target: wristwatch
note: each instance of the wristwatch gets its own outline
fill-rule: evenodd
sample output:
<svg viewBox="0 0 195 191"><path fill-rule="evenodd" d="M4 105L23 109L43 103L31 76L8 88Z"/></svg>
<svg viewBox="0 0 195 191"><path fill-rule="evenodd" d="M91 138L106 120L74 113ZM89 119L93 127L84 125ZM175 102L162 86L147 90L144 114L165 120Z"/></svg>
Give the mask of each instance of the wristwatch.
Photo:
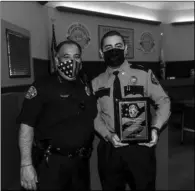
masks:
<svg viewBox="0 0 195 191"><path fill-rule="evenodd" d="M157 132L158 138L160 135L160 129L154 126L151 127L152 131L154 128Z"/></svg>

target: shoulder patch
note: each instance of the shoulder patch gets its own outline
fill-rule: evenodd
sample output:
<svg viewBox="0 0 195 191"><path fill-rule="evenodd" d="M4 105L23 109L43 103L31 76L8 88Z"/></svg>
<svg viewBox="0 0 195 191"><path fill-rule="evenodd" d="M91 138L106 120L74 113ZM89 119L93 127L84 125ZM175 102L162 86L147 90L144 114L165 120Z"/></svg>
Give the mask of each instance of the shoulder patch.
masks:
<svg viewBox="0 0 195 191"><path fill-rule="evenodd" d="M130 68L135 69L142 70L146 72L148 72L149 69L145 66L138 64L132 64L131 63Z"/></svg>
<svg viewBox="0 0 195 191"><path fill-rule="evenodd" d="M156 85L159 85L159 82L153 73L152 71L151 74L151 82Z"/></svg>
<svg viewBox="0 0 195 191"><path fill-rule="evenodd" d="M31 86L28 90L25 96L26 99L31 99L37 96L37 91L35 87L33 86Z"/></svg>

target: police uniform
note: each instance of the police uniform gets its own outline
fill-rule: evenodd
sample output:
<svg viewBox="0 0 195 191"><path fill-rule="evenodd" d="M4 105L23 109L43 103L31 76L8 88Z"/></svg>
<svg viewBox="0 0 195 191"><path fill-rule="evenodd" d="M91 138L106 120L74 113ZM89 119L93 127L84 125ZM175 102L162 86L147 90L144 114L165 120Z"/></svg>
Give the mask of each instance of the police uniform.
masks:
<svg viewBox="0 0 195 191"><path fill-rule="evenodd" d="M93 91L97 97L97 103L98 113L95 119L95 129L104 139L100 140L98 147L98 168L103 190L124 190L125 180L130 184L131 189L136 190L154 190L155 188L156 167L155 148L137 145L132 145L118 148L114 148L110 142L106 141L106 136L114 132L115 134L114 121L113 82L115 78L114 69L108 67L106 71L98 76L92 82ZM168 119L170 114L170 100L155 77L152 71L139 66L134 67L125 60L123 64L117 69L119 72L118 76L120 81L122 98L143 97L148 97L152 99L158 107L156 111L156 115L152 118L151 126L161 129Z"/></svg>
<svg viewBox="0 0 195 191"><path fill-rule="evenodd" d="M45 161L42 161L37 170L39 173L39 188L42 190L55 190L65 188L63 189L78 190L89 190L90 181L89 174L89 157L80 157L79 152L83 149L88 149L92 148L92 143L94 136L94 119L97 113L96 106L96 102L94 98L90 93L89 89L84 86L80 79L73 81L68 81L63 79L57 74L33 83L26 94L22 110L16 122L26 124L34 128L35 136L36 140L50 140L53 150L59 150L59 152L51 153L49 154L47 166Z"/></svg>

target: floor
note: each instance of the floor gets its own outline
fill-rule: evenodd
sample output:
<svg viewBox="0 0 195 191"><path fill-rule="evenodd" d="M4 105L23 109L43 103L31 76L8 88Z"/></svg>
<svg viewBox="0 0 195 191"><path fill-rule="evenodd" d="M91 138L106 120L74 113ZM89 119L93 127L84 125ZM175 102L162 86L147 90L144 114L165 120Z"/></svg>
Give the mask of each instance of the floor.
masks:
<svg viewBox="0 0 195 191"><path fill-rule="evenodd" d="M172 121L171 125L170 125L168 133L169 135L169 150L168 171L168 184L169 190L194 190L194 133L186 132L185 131L184 138L184 142L182 145L180 142L180 127L179 123Z"/></svg>

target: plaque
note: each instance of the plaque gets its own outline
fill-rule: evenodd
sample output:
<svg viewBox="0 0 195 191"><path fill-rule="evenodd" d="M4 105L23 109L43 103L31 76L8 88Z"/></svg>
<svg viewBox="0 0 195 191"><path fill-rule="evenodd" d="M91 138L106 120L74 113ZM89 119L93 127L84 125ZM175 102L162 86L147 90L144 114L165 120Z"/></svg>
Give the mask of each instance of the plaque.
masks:
<svg viewBox="0 0 195 191"><path fill-rule="evenodd" d="M117 128L115 127L117 133L122 143L145 143L150 142L151 138L150 121L150 111L149 98L145 97L135 97L133 98L123 98L118 100L117 99L115 103L118 122Z"/></svg>

